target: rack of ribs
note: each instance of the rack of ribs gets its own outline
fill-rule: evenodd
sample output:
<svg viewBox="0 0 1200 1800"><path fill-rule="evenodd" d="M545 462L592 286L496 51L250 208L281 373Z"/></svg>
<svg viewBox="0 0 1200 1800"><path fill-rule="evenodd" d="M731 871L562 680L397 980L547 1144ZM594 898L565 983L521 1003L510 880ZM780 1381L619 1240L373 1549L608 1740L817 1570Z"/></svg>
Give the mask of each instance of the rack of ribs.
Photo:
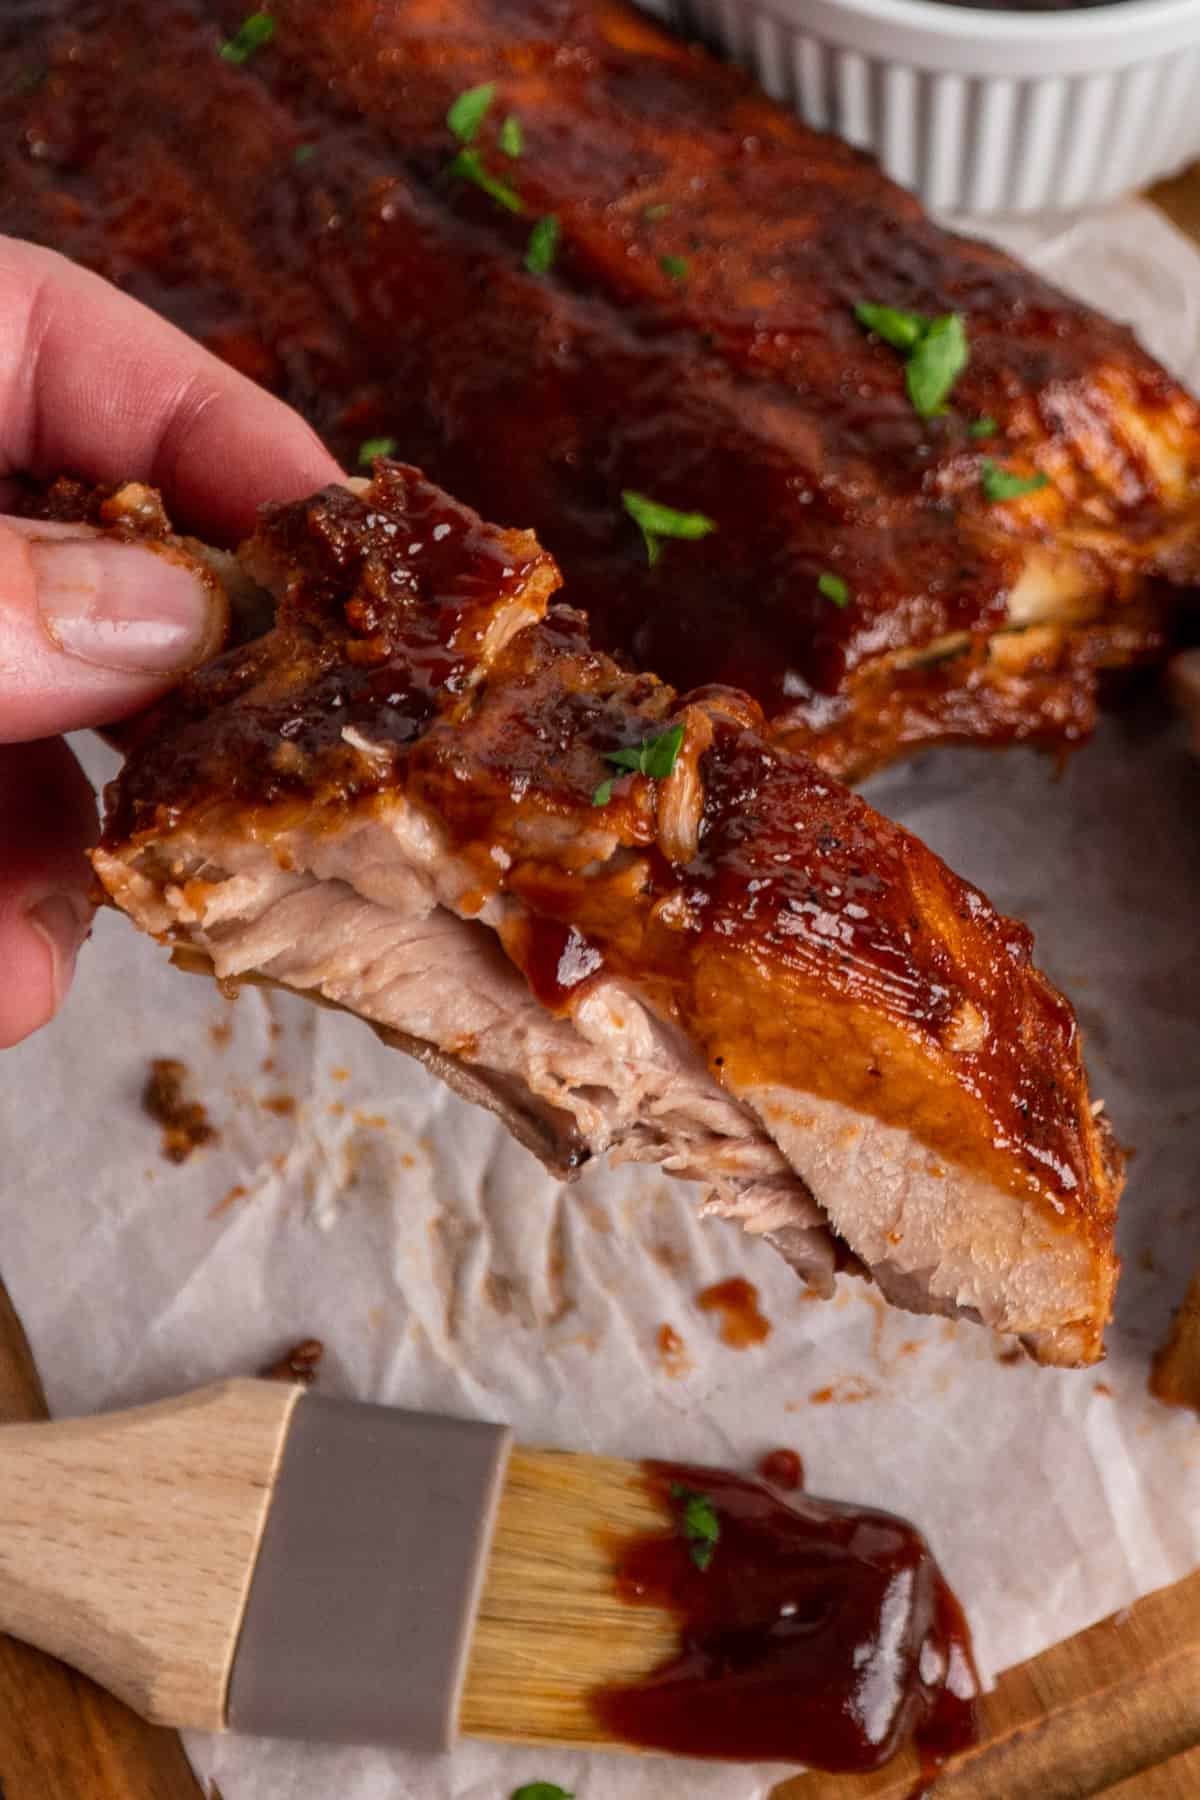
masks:
<svg viewBox="0 0 1200 1800"><path fill-rule="evenodd" d="M532 526L559 562L600 647L683 688L724 681L753 693L778 736L840 774L856 774L926 741L1076 743L1092 728L1099 671L1162 652L1172 593L1200 576L1200 410L1124 329L1063 295L999 250L948 233L858 153L801 125L739 74L611 0L452 0L440 5L277 0L259 38L241 39L247 0L25 0L0 22L0 229L36 238L98 268L299 406L349 467L364 439L384 438L486 514ZM944 395L913 404L906 355L855 316L863 301L899 312L901 334L956 315L965 330L966 363ZM653 565L621 498L628 491L714 523L704 541L673 542ZM456 98L483 87L491 103L447 122Z"/></svg>
<svg viewBox="0 0 1200 1800"><path fill-rule="evenodd" d="M555 602L559 573L531 533L492 528L405 465L379 460L372 481L267 510L238 557L241 590L266 589L276 606L274 625L202 668L126 730L126 763L109 791L96 870L111 900L187 962L230 982L269 980L354 1012L471 1098L494 1107L521 1139L564 1175L604 1152L705 1183L705 1209L767 1236L822 1294L848 1264L900 1306L962 1315L1019 1336L1043 1362L1082 1364L1098 1357L1117 1268L1111 1242L1121 1165L1089 1095L1072 1012L1031 961L1031 938L910 835L766 731L761 709L743 693L711 685L687 697L593 648L583 616ZM50 495L50 516L85 518L107 530L161 537L169 528L155 497L133 486L102 496L63 483Z"/></svg>

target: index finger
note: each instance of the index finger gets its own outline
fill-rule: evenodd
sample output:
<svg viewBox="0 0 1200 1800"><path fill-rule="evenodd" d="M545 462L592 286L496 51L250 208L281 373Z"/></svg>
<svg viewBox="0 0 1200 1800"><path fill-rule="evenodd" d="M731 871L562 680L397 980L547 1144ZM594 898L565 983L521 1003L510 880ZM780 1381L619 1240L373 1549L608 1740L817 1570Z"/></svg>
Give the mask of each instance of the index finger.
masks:
<svg viewBox="0 0 1200 1800"><path fill-rule="evenodd" d="M343 477L337 464L299 415L101 278L44 247L0 237L0 473L45 477L67 472L97 483L135 477L160 488L177 523L221 539L235 539L252 529L256 508L266 500L293 500Z"/></svg>

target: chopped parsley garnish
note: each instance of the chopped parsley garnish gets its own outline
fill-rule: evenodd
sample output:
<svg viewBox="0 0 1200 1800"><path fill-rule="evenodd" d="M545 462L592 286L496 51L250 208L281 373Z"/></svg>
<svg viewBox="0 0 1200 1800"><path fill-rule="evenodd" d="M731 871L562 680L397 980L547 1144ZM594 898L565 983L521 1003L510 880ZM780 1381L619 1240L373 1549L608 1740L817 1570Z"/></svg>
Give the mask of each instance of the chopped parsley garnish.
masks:
<svg viewBox="0 0 1200 1800"><path fill-rule="evenodd" d="M316 152L316 146L312 144L300 144L293 153L293 163L297 166L303 166L311 160Z"/></svg>
<svg viewBox="0 0 1200 1800"><path fill-rule="evenodd" d="M562 1788L558 1784L544 1781L536 1781L524 1785L513 1791L510 1800L575 1800L574 1794Z"/></svg>
<svg viewBox="0 0 1200 1800"><path fill-rule="evenodd" d="M701 539L717 529L715 521L702 513L677 511L633 490L622 490L622 502L625 510L641 528L646 545L648 562L652 567L660 559L662 538L691 540Z"/></svg>
<svg viewBox="0 0 1200 1800"><path fill-rule="evenodd" d="M448 172L451 176L470 182L478 187L498 204L515 214L524 212L524 204L519 194L511 187L491 174L484 166L479 152L473 149L464 149L458 153L449 165Z"/></svg>
<svg viewBox="0 0 1200 1800"><path fill-rule="evenodd" d="M642 215L643 220L648 223L653 223L661 220L669 216L672 210L671 204L663 202L644 207Z"/></svg>
<svg viewBox="0 0 1200 1800"><path fill-rule="evenodd" d="M932 417L942 409L956 381L967 365L969 354L965 324L960 314L947 314L933 321L908 357L905 374L907 392L915 411L922 417Z"/></svg>
<svg viewBox="0 0 1200 1800"><path fill-rule="evenodd" d="M925 315L908 312L869 302L858 302L853 309L858 322L893 347L906 352L915 348L928 328L929 320Z"/></svg>
<svg viewBox="0 0 1200 1800"><path fill-rule="evenodd" d="M674 1482L670 1490L671 1498L680 1506L680 1521L692 1561L701 1572L708 1571L720 1533L720 1523L710 1496Z"/></svg>
<svg viewBox="0 0 1200 1800"><path fill-rule="evenodd" d="M965 322L961 314L951 313L936 318L862 301L853 308L857 321L906 356L905 381L909 400L920 417L931 417L941 411L958 377L968 364L969 352Z"/></svg>
<svg viewBox="0 0 1200 1800"><path fill-rule="evenodd" d="M446 124L461 144L466 145L472 142L495 96L496 84L490 81L464 91L453 101L446 115Z"/></svg>
<svg viewBox="0 0 1200 1800"><path fill-rule="evenodd" d="M396 440L389 436L379 436L366 439L359 446L357 458L359 466L368 466L378 457L387 457L392 455L396 448Z"/></svg>
<svg viewBox="0 0 1200 1800"><path fill-rule="evenodd" d="M524 212L524 203L514 189L488 171L478 150L470 148L495 97L496 83L488 82L471 88L458 95L447 111L446 124L463 147L448 165L448 175L474 184L502 207L516 214ZM519 156L522 148L521 128L517 119L511 116L504 121L499 135L501 147L509 157Z"/></svg>
<svg viewBox="0 0 1200 1800"><path fill-rule="evenodd" d="M820 594L839 608L846 608L851 600L848 586L844 579L831 572L823 572L818 579L817 586Z"/></svg>
<svg viewBox="0 0 1200 1800"><path fill-rule="evenodd" d="M1049 485L1049 477L1041 471L1029 476L1021 476L998 465L989 458L984 458L981 463L981 485L985 498L991 503L1004 503L1038 491Z"/></svg>
<svg viewBox="0 0 1200 1800"><path fill-rule="evenodd" d="M247 16L234 34L220 46L219 54L224 60L238 65L245 64L256 52L270 41L276 29L276 21L267 11L257 11Z"/></svg>
<svg viewBox="0 0 1200 1800"><path fill-rule="evenodd" d="M987 415L971 422L968 427L968 436L973 439L984 439L996 435L999 428L995 419Z"/></svg>
<svg viewBox="0 0 1200 1800"><path fill-rule="evenodd" d="M660 258L660 268L671 280L682 282L687 279L689 271L688 261L680 257L672 255L665 255Z"/></svg>
<svg viewBox="0 0 1200 1800"><path fill-rule="evenodd" d="M560 235L560 226L556 215L548 215L538 220L531 230L524 258L524 265L527 271L535 275L544 275L550 270L556 257Z"/></svg>
<svg viewBox="0 0 1200 1800"><path fill-rule="evenodd" d="M664 779L673 772L685 732L683 724L678 724L638 744L603 753L603 758L622 772L640 773L656 780ZM612 776L601 783L593 793L593 806L605 806L610 802L616 777Z"/></svg>

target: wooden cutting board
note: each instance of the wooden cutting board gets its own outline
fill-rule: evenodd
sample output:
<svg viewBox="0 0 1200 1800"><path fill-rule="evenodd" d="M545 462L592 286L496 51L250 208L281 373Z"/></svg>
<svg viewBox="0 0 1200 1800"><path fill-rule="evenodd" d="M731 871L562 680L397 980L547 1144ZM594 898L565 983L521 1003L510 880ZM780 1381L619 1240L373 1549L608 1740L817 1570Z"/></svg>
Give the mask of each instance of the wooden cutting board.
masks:
<svg viewBox="0 0 1200 1800"><path fill-rule="evenodd" d="M983 1704L980 1744L941 1775L931 1800L1081 1800L1101 1794L1108 1800L1197 1800L1200 1795L1200 1576L1198 1572L1007 1673ZM119 1703L43 1654L0 1636L0 1800L204 1800L176 1735L145 1725ZM771 1800L908 1800L918 1779L916 1761L908 1754L874 1777L804 1776L781 1783ZM44 1400L21 1327L0 1284L0 1421L44 1417ZM1200 242L1200 164L1156 189L1150 196L1182 230Z"/></svg>

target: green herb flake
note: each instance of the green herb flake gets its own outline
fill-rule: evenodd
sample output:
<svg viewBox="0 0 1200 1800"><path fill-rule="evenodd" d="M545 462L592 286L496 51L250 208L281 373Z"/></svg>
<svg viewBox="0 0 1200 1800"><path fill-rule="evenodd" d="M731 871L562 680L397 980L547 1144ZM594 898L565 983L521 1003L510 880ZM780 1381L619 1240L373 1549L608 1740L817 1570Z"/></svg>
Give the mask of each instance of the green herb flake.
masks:
<svg viewBox="0 0 1200 1800"><path fill-rule="evenodd" d="M670 1490L671 1499L679 1506L682 1530L693 1563L702 1573L708 1570L720 1536L720 1523L714 1504L708 1495L674 1482Z"/></svg>
<svg viewBox="0 0 1200 1800"><path fill-rule="evenodd" d="M536 1781L524 1785L513 1791L510 1800L575 1800L575 1796L555 1783L543 1781Z"/></svg>
<svg viewBox="0 0 1200 1800"><path fill-rule="evenodd" d="M689 540L701 539L717 529L715 521L702 513L677 511L633 490L622 490L623 508L641 528L646 545L648 561L652 567L660 559L662 538Z"/></svg>
<svg viewBox="0 0 1200 1800"><path fill-rule="evenodd" d="M495 96L496 83L490 82L467 89L458 95L446 113L446 124L461 144L466 145L473 141Z"/></svg>
<svg viewBox="0 0 1200 1800"><path fill-rule="evenodd" d="M357 455L357 462L360 467L370 466L377 457L390 457L396 450L396 440L389 436L379 436L366 439L360 444Z"/></svg>
<svg viewBox="0 0 1200 1800"><path fill-rule="evenodd" d="M498 204L514 214L524 213L524 203L515 190L494 176L484 167L479 152L473 149L463 149L449 164L448 173L452 176L469 182L478 187Z"/></svg>
<svg viewBox="0 0 1200 1800"><path fill-rule="evenodd" d="M999 428L997 422L989 416L985 416L971 422L968 426L968 436L973 439L985 439L996 435Z"/></svg>
<svg viewBox="0 0 1200 1800"><path fill-rule="evenodd" d="M671 204L663 202L650 205L643 209L642 218L647 223L654 223L666 218L671 214L672 208Z"/></svg>
<svg viewBox="0 0 1200 1800"><path fill-rule="evenodd" d="M818 590L821 595L839 608L846 608L851 600L848 586L844 579L831 572L824 572L819 576L817 584Z"/></svg>
<svg viewBox="0 0 1200 1800"><path fill-rule="evenodd" d="M964 318L958 314L948 314L934 320L909 355L905 372L906 390L915 411L923 418L934 416L942 409L956 381L966 367L970 357Z"/></svg>
<svg viewBox="0 0 1200 1800"><path fill-rule="evenodd" d="M920 417L931 417L944 410L946 400L970 358L965 320L958 314L948 314L935 318L870 302L857 302L853 311L859 323L906 356L905 382L909 400Z"/></svg>
<svg viewBox="0 0 1200 1800"><path fill-rule="evenodd" d="M499 133L499 147L509 159L519 159L523 153L524 145L523 131L519 118L513 114L505 118Z"/></svg>
<svg viewBox="0 0 1200 1800"><path fill-rule="evenodd" d="M293 153L293 163L298 167L304 166L311 161L316 152L316 146L312 144L300 144Z"/></svg>
<svg viewBox="0 0 1200 1800"><path fill-rule="evenodd" d="M1044 472L1038 472L1030 476L1021 476L998 465L989 458L983 458L980 468L982 490L989 503L1004 503L1041 490L1049 485L1049 478Z"/></svg>
<svg viewBox="0 0 1200 1800"><path fill-rule="evenodd" d="M247 16L235 33L220 46L219 53L222 59L237 65L245 64L261 48L271 41L276 29L276 21L267 11L257 11Z"/></svg>
<svg viewBox="0 0 1200 1800"><path fill-rule="evenodd" d="M622 772L639 773L656 780L663 780L672 773L682 744L684 733L684 724L678 724L635 745L603 753L603 759ZM611 800L615 779L615 775L602 782L593 793L593 806L605 806Z"/></svg>
<svg viewBox="0 0 1200 1800"><path fill-rule="evenodd" d="M863 301L854 306L854 317L864 328L874 333L894 348L907 352L915 348L929 329L930 321L925 315L903 311L884 305Z"/></svg>
<svg viewBox="0 0 1200 1800"><path fill-rule="evenodd" d="M560 225L556 216L548 215L538 220L531 230L524 258L524 266L529 273L538 276L548 273L556 258L560 237Z"/></svg>
<svg viewBox="0 0 1200 1800"><path fill-rule="evenodd" d="M663 273L672 280L681 283L687 280L689 272L689 264L685 259L672 255L665 255L660 258L660 267Z"/></svg>

